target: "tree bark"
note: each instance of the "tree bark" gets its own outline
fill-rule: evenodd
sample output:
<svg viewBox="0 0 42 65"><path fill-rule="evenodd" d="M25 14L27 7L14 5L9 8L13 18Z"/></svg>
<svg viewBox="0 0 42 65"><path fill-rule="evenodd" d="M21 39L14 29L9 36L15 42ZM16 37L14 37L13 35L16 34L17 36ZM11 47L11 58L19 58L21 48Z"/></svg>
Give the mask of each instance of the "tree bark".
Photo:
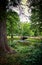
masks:
<svg viewBox="0 0 42 65"><path fill-rule="evenodd" d="M0 53L3 52L8 52L13 53L13 52L10 48L7 43L7 39L6 28L6 9L7 1L9 0L0 0Z"/></svg>
<svg viewBox="0 0 42 65"><path fill-rule="evenodd" d="M6 20L5 19L2 21L0 21L0 52L10 52L10 48L7 43L7 39L6 28Z"/></svg>

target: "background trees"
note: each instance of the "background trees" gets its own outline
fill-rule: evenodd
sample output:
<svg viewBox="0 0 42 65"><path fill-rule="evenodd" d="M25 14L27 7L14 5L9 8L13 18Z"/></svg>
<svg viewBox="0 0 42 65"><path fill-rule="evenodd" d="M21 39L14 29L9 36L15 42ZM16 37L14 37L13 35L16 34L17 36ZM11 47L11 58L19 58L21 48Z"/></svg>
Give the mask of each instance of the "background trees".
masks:
<svg viewBox="0 0 42 65"><path fill-rule="evenodd" d="M16 33L16 29L19 23L20 19L19 20L19 15L15 12L9 11L7 17L7 35L14 35Z"/></svg>
<svg viewBox="0 0 42 65"><path fill-rule="evenodd" d="M32 12L31 19L32 23L31 23L34 29L35 29L35 33L38 33L35 35L40 35L40 34L42 31L42 0L29 0L30 4L30 6L29 6L31 9L31 14Z"/></svg>
<svg viewBox="0 0 42 65"><path fill-rule="evenodd" d="M21 34L23 35L21 36L33 36L34 34L32 30L31 29L31 23L25 22L26 23L21 23L21 29L22 27L21 31L22 30Z"/></svg>

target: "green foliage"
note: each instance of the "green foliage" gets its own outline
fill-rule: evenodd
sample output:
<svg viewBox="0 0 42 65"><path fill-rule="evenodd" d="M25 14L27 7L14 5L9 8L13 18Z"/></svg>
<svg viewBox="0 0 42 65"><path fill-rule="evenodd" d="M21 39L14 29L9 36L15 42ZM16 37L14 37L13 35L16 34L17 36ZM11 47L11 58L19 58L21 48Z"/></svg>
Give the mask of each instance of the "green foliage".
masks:
<svg viewBox="0 0 42 65"><path fill-rule="evenodd" d="M39 36L40 35L40 31L39 27L40 29L40 24L38 12L32 12L31 19L31 28L34 32L35 37L36 36ZM34 17L34 15L35 15L35 16Z"/></svg>
<svg viewBox="0 0 42 65"><path fill-rule="evenodd" d="M34 34L32 30L31 29L31 23L25 22L27 23L21 23L21 28L22 32L21 32L23 36L33 36Z"/></svg>
<svg viewBox="0 0 42 65"><path fill-rule="evenodd" d="M41 5L42 1L42 0L36 0L38 1L34 0L32 0L30 1L30 5L32 12L30 13L32 13L31 18L32 24L31 22L32 26L31 26L35 34L33 35L37 36L41 34L40 32L42 32L42 3Z"/></svg>
<svg viewBox="0 0 42 65"><path fill-rule="evenodd" d="M13 35L17 33L17 30L20 19L19 21L19 15L15 12L9 11L7 17L7 34L9 35Z"/></svg>
<svg viewBox="0 0 42 65"><path fill-rule="evenodd" d="M38 65L42 64L42 42L40 43L35 43L34 41L32 45L32 43L28 46L26 46L19 44L15 42L14 41L15 44L13 46L15 45L16 46L11 48L15 48L13 49L17 51L17 53L15 54L7 54L3 57L5 61L5 62L6 63L2 62L2 59L0 65L2 64L7 65L7 64L10 65ZM12 41L11 45L13 43ZM34 40L36 39L31 39Z"/></svg>
<svg viewBox="0 0 42 65"><path fill-rule="evenodd" d="M10 12L9 13L7 17L7 34L10 35L10 34L17 35L29 36L33 36L34 34L34 33L31 29L31 23L25 22L27 23L24 23L20 22L19 17L16 13L15 15L15 11L14 13Z"/></svg>
<svg viewBox="0 0 42 65"><path fill-rule="evenodd" d="M38 65L42 63L42 58L41 60L42 54L42 49L41 51L42 47L42 43L33 43L32 45L32 42L29 46L25 46L18 44L18 46L17 44L15 48L18 53L18 55L20 56L16 57L15 61L18 63L20 64L18 65ZM32 40L33 40L33 39L32 38ZM36 39L36 41L37 41L37 40ZM39 41L39 40L38 39L38 41ZM34 40L34 42L35 42L35 41ZM15 62L14 61L14 63L15 63Z"/></svg>

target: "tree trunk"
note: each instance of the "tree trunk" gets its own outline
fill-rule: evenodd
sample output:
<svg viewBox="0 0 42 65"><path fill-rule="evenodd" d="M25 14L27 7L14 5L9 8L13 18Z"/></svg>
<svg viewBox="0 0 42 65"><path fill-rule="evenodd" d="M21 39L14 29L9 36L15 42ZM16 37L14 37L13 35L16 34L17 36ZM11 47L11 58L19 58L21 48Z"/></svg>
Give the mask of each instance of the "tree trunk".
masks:
<svg viewBox="0 0 42 65"><path fill-rule="evenodd" d="M0 0L0 53L7 52L13 53L11 52L13 52L10 48L7 43L7 39L6 28L6 9L7 1L9 0Z"/></svg>
<svg viewBox="0 0 42 65"><path fill-rule="evenodd" d="M13 42L13 34L11 34L11 42Z"/></svg>
<svg viewBox="0 0 42 65"><path fill-rule="evenodd" d="M6 23L5 19L2 21L0 21L0 51L3 52L10 52L10 48L7 43L7 39L6 28Z"/></svg>

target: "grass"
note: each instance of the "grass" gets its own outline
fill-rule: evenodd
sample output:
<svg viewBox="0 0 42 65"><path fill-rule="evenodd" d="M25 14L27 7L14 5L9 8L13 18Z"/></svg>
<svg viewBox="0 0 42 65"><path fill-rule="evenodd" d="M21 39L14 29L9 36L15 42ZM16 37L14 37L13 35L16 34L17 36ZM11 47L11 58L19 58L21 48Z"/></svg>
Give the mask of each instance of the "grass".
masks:
<svg viewBox="0 0 42 65"><path fill-rule="evenodd" d="M27 38L29 39L25 39L31 42L32 44L32 42L35 43L35 42L38 43L42 43L42 38Z"/></svg>
<svg viewBox="0 0 42 65"><path fill-rule="evenodd" d="M27 45L25 43L22 43L22 42L21 43L19 42L14 41L12 42L9 40L8 44L17 52L16 54L7 54L2 57L0 57L1 60L0 60L0 65L42 65L42 42L41 42L42 40L40 39L39 41L38 39L27 39L27 40L30 40L31 44ZM36 41L38 41L36 42ZM31 41L32 41L32 42ZM37 43L38 42L38 43ZM28 44L28 43L27 44Z"/></svg>
<svg viewBox="0 0 42 65"><path fill-rule="evenodd" d="M16 49L14 50L21 54L24 54L25 52L25 54L31 51L31 52L35 49L37 48L38 50L41 45L42 47L42 40L40 39L28 38L30 39L26 39L30 41L28 42L22 42L12 41L14 42L9 41L9 45L14 49Z"/></svg>

